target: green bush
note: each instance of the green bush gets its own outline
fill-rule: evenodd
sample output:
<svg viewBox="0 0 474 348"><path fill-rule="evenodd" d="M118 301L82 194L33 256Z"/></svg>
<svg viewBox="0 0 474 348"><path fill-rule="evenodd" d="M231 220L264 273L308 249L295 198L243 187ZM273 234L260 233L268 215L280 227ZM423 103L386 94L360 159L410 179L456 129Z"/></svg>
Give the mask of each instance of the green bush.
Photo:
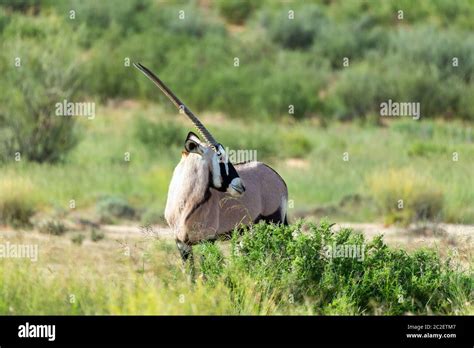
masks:
<svg viewBox="0 0 474 348"><path fill-rule="evenodd" d="M207 35L214 34L221 35L225 35L225 29L222 24L219 23L211 18L207 17L199 7L190 5L191 6L168 6L161 11L161 16L163 28L170 30L172 34L185 37L189 40L189 37L201 38ZM184 19L179 19L178 15L180 11L184 11Z"/></svg>
<svg viewBox="0 0 474 348"><path fill-rule="evenodd" d="M8 15L6 11L1 7L0 8L0 33L2 33L4 29L9 23L12 17L13 16Z"/></svg>
<svg viewBox="0 0 474 348"><path fill-rule="evenodd" d="M131 0L117 5L116 1L110 0L97 1L91 0L73 0L65 2L50 0L42 0L47 3L42 7L50 7L55 10L58 15L66 17L69 25L73 26L75 30L82 28L88 28L83 33L80 39L81 46L90 47L98 39L106 35L111 28L115 26L120 28L120 34L122 38L130 34L146 30L156 22L156 12L161 13L160 9L156 8L151 0ZM69 19L71 9L75 11L75 19Z"/></svg>
<svg viewBox="0 0 474 348"><path fill-rule="evenodd" d="M268 74L262 78L258 85L254 84L253 88L249 88L253 93L253 97L248 99L253 101L253 112L259 112L264 114L268 119L279 119L282 115L286 115L298 120L315 115L323 109L322 101L317 93L325 87L329 77L329 69L327 61L312 57L310 58L301 52L280 52L276 54L274 62L268 67ZM293 108L293 113L289 113L291 105ZM311 76L310 80L307 76Z"/></svg>
<svg viewBox="0 0 474 348"><path fill-rule="evenodd" d="M292 49L305 49L310 47L317 38L326 23L326 18L319 6L311 4L310 5L298 6L290 10L294 11L294 18L290 19L288 9L281 10L277 13L273 13L269 11L262 12L261 21L262 25L267 29L272 40L285 48Z"/></svg>
<svg viewBox="0 0 474 348"><path fill-rule="evenodd" d="M444 116L449 116L458 112L459 96L463 90L463 85L456 76L443 79L438 69L433 66L425 66L417 68L413 65L406 64L404 71L400 71L397 77L391 77L392 84L397 86L397 98L401 101L411 101L420 103L420 113L422 118Z"/></svg>
<svg viewBox="0 0 474 348"><path fill-rule="evenodd" d="M104 232L96 230L97 229L92 229L91 232L91 239L93 242L97 242L105 238L105 236Z"/></svg>
<svg viewBox="0 0 474 348"><path fill-rule="evenodd" d="M67 230L67 229L63 222L55 220L48 220L39 224L38 228L39 232L58 236L63 235Z"/></svg>
<svg viewBox="0 0 474 348"><path fill-rule="evenodd" d="M117 197L109 196L111 197L105 197L99 200L96 208L101 220L110 221L114 218L132 219L136 217L136 212L134 208L124 199Z"/></svg>
<svg viewBox="0 0 474 348"><path fill-rule="evenodd" d="M443 79L442 74L435 65L422 65L408 61L404 62L404 57L395 55L386 58L374 53L364 61L350 66L341 70L336 81L329 90L327 98L324 102L326 111L340 119L364 118L371 114L380 115L380 104L389 100L400 102L415 102L420 103L420 118L430 118L442 116L450 116L461 112L460 99L464 89L463 84L459 77L453 76Z"/></svg>
<svg viewBox="0 0 474 348"><path fill-rule="evenodd" d="M474 98L471 97L474 95L474 83L464 87L459 99L458 111L457 115L466 120L474 121Z"/></svg>
<svg viewBox="0 0 474 348"><path fill-rule="evenodd" d="M71 238L72 243L77 245L80 246L81 246L84 240L85 240L85 236L82 234L77 234Z"/></svg>
<svg viewBox="0 0 474 348"><path fill-rule="evenodd" d="M202 255L199 266L201 274L208 280L211 284L219 278L223 272L224 268L224 255L220 250L215 243L208 242L198 245L197 249L197 253Z"/></svg>
<svg viewBox="0 0 474 348"><path fill-rule="evenodd" d="M41 0L3 0L0 4L2 6L10 10L15 11L27 13L31 13L35 14L39 12Z"/></svg>
<svg viewBox="0 0 474 348"><path fill-rule="evenodd" d="M440 72L442 78L455 75L467 82L473 81L474 77L474 40L471 36L461 34L461 32L448 30L444 31L437 30L433 27L418 27L412 30L401 29L392 33L389 39L389 53L402 56L404 61L410 61L417 64L430 65L435 65ZM458 57L459 63L457 67L453 67L453 58Z"/></svg>
<svg viewBox="0 0 474 348"><path fill-rule="evenodd" d="M377 50L385 51L388 37L387 32L376 26L372 17L363 15L360 19L346 23L340 23L330 22L322 27L320 35L313 45L315 55L324 57L329 59L333 68L339 69L343 67L343 58L348 58L351 64L356 61L364 59L366 54L372 50L379 51Z"/></svg>
<svg viewBox="0 0 474 348"><path fill-rule="evenodd" d="M80 77L88 82L81 87L82 93L104 101L111 98L144 98L162 102L170 111L172 106L154 85L128 63L140 61L151 68L196 112L209 111L223 112L234 117L277 119L287 114L289 105L294 105L296 119L318 115L327 118L351 119L371 117L378 113L379 103L388 99L421 102L423 117L459 117L469 120L474 116L471 94L474 71L474 42L465 30L471 27L465 23L474 9L466 0L449 6L445 4L415 5L404 1L405 14L413 25L409 28L400 24L395 15L398 8L392 1L378 7L367 2L302 4L265 3L245 30L228 32L218 17L217 12L241 22L259 5L245 0L222 1L211 5L209 9L188 2L173 4L134 0L117 7L113 1L72 1L64 3L49 1L40 4L41 12L30 18L20 12L11 13L12 3L0 7L0 25L2 32L2 71L7 71L0 81L3 90L23 79L27 88L14 89L5 94L3 108L27 114L44 113L54 96L45 95L46 90L68 95L70 86L75 91ZM9 69L12 51L16 50L17 38L39 60L57 62L47 70L28 75L34 82L25 79L20 69ZM60 81L50 82L49 75L77 57L85 60L80 74L54 74ZM14 144L15 138L10 127L0 135L9 148L22 146ZM74 136L68 136L58 141L66 152ZM35 103L32 108L25 106L22 93ZM342 57L350 57L350 68L342 67ZM70 20L68 16L71 9L76 11L76 20ZM459 58L459 67L452 67L452 57ZM36 1L16 4L30 8ZM241 60L239 68L233 65L236 56ZM288 10L294 10L294 19L288 19ZM184 11L185 19L179 19L180 11ZM58 136L47 136L42 139L54 139ZM68 49L55 48L66 44ZM59 156L51 155L52 162ZM51 49L37 48L46 45ZM69 132L61 129L60 134Z"/></svg>
<svg viewBox="0 0 474 348"><path fill-rule="evenodd" d="M257 2L249 0L220 0L217 4L220 12L226 19L230 23L242 25L256 8Z"/></svg>
<svg viewBox="0 0 474 348"><path fill-rule="evenodd" d="M328 92L328 96L325 105L327 112L333 114L336 118L345 120L359 117L364 118L371 113L379 113L380 109L380 103L386 101L390 98L394 99L394 91L392 86L384 81L384 76L378 72L374 66L364 62L342 70L337 81Z"/></svg>
<svg viewBox="0 0 474 348"><path fill-rule="evenodd" d="M171 110L172 106L167 99L154 85L132 66L131 62L140 62L153 70L179 96L194 110L199 110L201 105L208 106L210 98L203 101L194 95L200 91L199 79L208 79L217 62L223 62L225 28L220 24L205 16L200 8L195 6L171 6L167 5L156 9L156 16L151 17L149 25L142 30L130 31L124 41L123 26L114 22L100 40L96 40L92 52L94 56L87 66L86 74L91 82L87 87L90 94L97 94L104 100L117 97L125 98L142 97L152 100L160 100ZM212 85L206 85L205 91L213 94ZM111 62L109 57L111 53L120 58ZM179 11L184 11L184 19L179 19ZM200 75L196 79L198 70ZM208 48L202 51L203 46Z"/></svg>
<svg viewBox="0 0 474 348"><path fill-rule="evenodd" d="M78 59L77 36L56 17L40 18L31 18L15 17L4 30L0 53L0 69L3 73L0 79L0 131L1 135L0 146L0 159L13 161L15 152L20 152L22 158L38 162L55 162L63 158L78 142L74 128L75 118L56 115L56 103L61 103L65 100L72 102L77 101L80 63ZM21 58L20 66L15 65L14 57ZM48 45L46 50L43 45Z"/></svg>
<svg viewBox="0 0 474 348"><path fill-rule="evenodd" d="M317 314L375 314L381 312L391 315L399 315L408 313L425 314L432 312L440 314L454 312L462 307L473 289L473 281L466 272L456 268L449 259L444 262L434 250L420 249L410 254L403 250L388 247L379 236L367 242L362 235L347 229L334 233L327 222L321 224L304 226L300 223L286 227L261 223L246 230L240 238L235 234L232 240L231 255L225 259L216 246L207 244L197 250L202 257L198 270L211 286L224 283L231 291L231 298L237 311L243 300L242 296L249 281L257 286L258 291L257 306L270 296L282 303L294 304L305 303ZM359 248L359 253L354 253L355 247Z"/></svg>

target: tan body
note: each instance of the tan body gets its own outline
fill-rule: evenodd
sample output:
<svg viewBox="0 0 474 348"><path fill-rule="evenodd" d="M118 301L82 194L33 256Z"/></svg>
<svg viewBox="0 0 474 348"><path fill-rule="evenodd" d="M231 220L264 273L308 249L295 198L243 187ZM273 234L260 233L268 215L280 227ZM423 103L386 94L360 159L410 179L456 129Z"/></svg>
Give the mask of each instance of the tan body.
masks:
<svg viewBox="0 0 474 348"><path fill-rule="evenodd" d="M286 214L288 194L286 185L280 176L271 168L260 162L250 162L234 165L240 177L246 185L246 192L240 197L234 197L227 193L221 192L209 187L208 182L212 179L209 167L201 157L195 154L185 154L175 170L170 185L165 213L165 217L175 236L177 241L190 245L206 240L213 240L221 235L229 233L236 227L243 224L247 225L261 219L276 222L286 222Z"/></svg>

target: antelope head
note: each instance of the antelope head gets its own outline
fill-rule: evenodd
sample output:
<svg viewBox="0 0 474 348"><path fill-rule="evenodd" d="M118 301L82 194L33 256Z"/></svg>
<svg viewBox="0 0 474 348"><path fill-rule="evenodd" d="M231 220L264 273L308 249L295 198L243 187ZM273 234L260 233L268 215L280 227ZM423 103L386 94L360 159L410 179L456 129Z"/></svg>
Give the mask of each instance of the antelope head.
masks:
<svg viewBox="0 0 474 348"><path fill-rule="evenodd" d="M232 163L230 162L223 146L218 142L215 139L203 124L157 76L147 68L139 63L134 63L134 66L146 75L171 101L176 106L180 112L185 114L191 121L204 140L203 142L197 135L192 132L189 133L185 141L184 148L185 155L196 156L200 156L200 158L209 169L212 180L210 180L210 187L222 192L226 192L236 197L241 196L245 191L245 186Z"/></svg>

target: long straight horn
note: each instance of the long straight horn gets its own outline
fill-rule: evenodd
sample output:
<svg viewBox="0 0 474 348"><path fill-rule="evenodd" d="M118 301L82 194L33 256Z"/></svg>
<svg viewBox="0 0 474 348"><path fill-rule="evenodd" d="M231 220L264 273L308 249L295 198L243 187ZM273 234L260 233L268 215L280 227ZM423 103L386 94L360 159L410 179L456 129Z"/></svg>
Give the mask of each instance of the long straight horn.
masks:
<svg viewBox="0 0 474 348"><path fill-rule="evenodd" d="M140 63L134 63L134 66L142 72L153 82L157 85L160 89L172 102L178 109L181 113L181 109L186 114L206 141L211 145L217 150L219 144L201 122L192 112L191 110L187 108L175 94L151 71Z"/></svg>

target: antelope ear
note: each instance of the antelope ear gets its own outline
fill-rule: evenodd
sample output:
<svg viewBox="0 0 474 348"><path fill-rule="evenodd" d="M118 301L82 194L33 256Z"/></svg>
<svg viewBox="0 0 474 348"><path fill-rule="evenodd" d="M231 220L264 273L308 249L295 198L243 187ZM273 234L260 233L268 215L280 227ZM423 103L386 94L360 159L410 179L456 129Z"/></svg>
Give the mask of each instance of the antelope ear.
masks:
<svg viewBox="0 0 474 348"><path fill-rule="evenodd" d="M189 132L187 136L186 141L190 139L195 141L196 142L201 144L201 140L198 135L197 135L193 132Z"/></svg>
<svg viewBox="0 0 474 348"><path fill-rule="evenodd" d="M203 147L199 138L195 133L191 132L189 132L184 144L185 150L189 153L196 153L200 155L204 154L204 147Z"/></svg>

